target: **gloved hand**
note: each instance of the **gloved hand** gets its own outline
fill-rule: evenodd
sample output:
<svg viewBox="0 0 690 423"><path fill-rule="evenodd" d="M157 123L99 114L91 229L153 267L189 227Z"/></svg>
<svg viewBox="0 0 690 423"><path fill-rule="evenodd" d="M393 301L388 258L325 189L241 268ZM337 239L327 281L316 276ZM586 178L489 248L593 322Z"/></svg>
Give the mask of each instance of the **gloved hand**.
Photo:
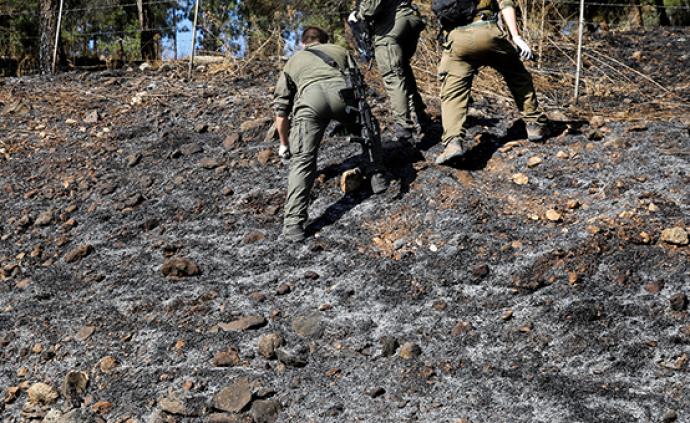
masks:
<svg viewBox="0 0 690 423"><path fill-rule="evenodd" d="M352 11L348 17L348 22L352 23L353 24L357 23L359 20L358 16L356 11Z"/></svg>
<svg viewBox="0 0 690 423"><path fill-rule="evenodd" d="M517 48L520 54L520 58L523 60L532 60L533 56L532 52L529 46L522 37L518 36L513 38L513 41Z"/></svg>
<svg viewBox="0 0 690 423"><path fill-rule="evenodd" d="M278 154L282 159L290 159L291 155L291 153L289 149L289 146L287 145L280 144Z"/></svg>

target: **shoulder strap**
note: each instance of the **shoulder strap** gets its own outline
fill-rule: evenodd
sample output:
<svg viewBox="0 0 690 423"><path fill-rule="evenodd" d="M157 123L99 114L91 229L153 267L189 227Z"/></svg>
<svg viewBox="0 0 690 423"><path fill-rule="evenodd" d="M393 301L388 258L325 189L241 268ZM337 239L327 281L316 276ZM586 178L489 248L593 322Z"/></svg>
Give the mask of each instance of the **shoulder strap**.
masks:
<svg viewBox="0 0 690 423"><path fill-rule="evenodd" d="M338 64L331 56L324 52L317 49L307 48L303 51L305 51L309 52L315 55L321 59L327 64L332 67L337 69L342 72L344 71L342 70Z"/></svg>

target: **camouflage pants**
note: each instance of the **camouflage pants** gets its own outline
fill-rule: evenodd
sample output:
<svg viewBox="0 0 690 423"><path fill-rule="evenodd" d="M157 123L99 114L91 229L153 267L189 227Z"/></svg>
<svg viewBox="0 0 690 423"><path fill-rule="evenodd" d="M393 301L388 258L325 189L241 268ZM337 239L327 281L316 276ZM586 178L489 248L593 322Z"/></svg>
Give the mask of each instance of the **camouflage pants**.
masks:
<svg viewBox="0 0 690 423"><path fill-rule="evenodd" d="M522 63L515 49L508 40L506 35L495 23L481 23L481 24L458 28L449 33L439 68L439 75L442 81L441 89L443 136L443 142L446 143L456 137L464 137L468 106L473 79L482 66L489 66L495 69L503 76L525 122L536 122L544 119L539 107L531 76Z"/></svg>

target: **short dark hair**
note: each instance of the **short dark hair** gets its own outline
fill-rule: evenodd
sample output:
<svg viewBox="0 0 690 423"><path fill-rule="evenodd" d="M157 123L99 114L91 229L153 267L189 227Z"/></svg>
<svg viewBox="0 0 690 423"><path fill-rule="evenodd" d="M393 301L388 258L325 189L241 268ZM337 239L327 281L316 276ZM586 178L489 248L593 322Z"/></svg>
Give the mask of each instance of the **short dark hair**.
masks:
<svg viewBox="0 0 690 423"><path fill-rule="evenodd" d="M329 42L329 36L327 32L320 28L315 26L311 26L304 29L302 33L301 40L302 44L311 44L317 42L322 44Z"/></svg>

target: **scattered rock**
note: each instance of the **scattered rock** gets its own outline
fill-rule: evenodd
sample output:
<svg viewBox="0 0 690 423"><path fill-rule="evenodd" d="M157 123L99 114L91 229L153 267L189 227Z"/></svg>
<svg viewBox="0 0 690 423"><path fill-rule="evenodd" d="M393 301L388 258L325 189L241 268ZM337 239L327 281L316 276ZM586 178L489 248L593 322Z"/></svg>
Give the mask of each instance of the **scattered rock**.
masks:
<svg viewBox="0 0 690 423"><path fill-rule="evenodd" d="M167 413L172 414L184 416L188 415L188 411L184 404L176 395L170 393L167 397L160 398L158 402L159 408Z"/></svg>
<svg viewBox="0 0 690 423"><path fill-rule="evenodd" d="M289 294L291 291L291 287L289 284L285 283L281 283L278 287L276 291L276 294L280 296Z"/></svg>
<svg viewBox="0 0 690 423"><path fill-rule="evenodd" d="M28 402L33 405L50 405L56 402L59 396L57 390L51 386L47 384L39 382L31 386L28 390Z"/></svg>
<svg viewBox="0 0 690 423"><path fill-rule="evenodd" d="M460 321L452 328L451 333L452 337L457 337L465 334L473 330L474 329L471 323L467 321Z"/></svg>
<svg viewBox="0 0 690 423"><path fill-rule="evenodd" d="M127 160L127 166L129 167L133 167L137 165L141 160L143 156L139 153L135 153L130 155L129 155L126 160Z"/></svg>
<svg viewBox="0 0 690 423"><path fill-rule="evenodd" d="M200 161L200 166L204 168L205 169L214 169L223 165L223 161L215 158L205 158Z"/></svg>
<svg viewBox="0 0 690 423"><path fill-rule="evenodd" d="M266 319L262 316L246 316L233 321L228 323L219 323L218 325L221 330L226 331L243 331L260 328L267 324Z"/></svg>
<svg viewBox="0 0 690 423"><path fill-rule="evenodd" d="M380 341L382 348L381 355L384 357L389 357L395 355L396 352L400 345L398 341L395 337L389 336L382 336Z"/></svg>
<svg viewBox="0 0 690 423"><path fill-rule="evenodd" d="M220 351L214 354L212 361L212 364L216 367L230 367L235 366L239 364L241 360L238 351L234 349L230 349L229 351Z"/></svg>
<svg viewBox="0 0 690 423"><path fill-rule="evenodd" d="M310 280L315 280L319 279L320 275L317 273L313 271L306 271L304 274L304 278Z"/></svg>
<svg viewBox="0 0 690 423"><path fill-rule="evenodd" d="M447 309L448 305L445 301L441 300L437 300L433 302L432 307L434 310L439 311L444 311Z"/></svg>
<svg viewBox="0 0 690 423"><path fill-rule="evenodd" d="M517 173L513 175L512 176L512 180L515 184L520 185L524 185L528 184L529 180L528 176L522 173Z"/></svg>
<svg viewBox="0 0 690 423"><path fill-rule="evenodd" d="M672 423L676 422L678 417L677 413L673 410L667 410L664 414L661 419L661 423Z"/></svg>
<svg viewBox="0 0 690 423"><path fill-rule="evenodd" d="M341 176L340 181L340 188L343 193L347 194L355 192L359 190L362 186L364 182L363 176L361 170L358 168L346 170Z"/></svg>
<svg viewBox="0 0 690 423"><path fill-rule="evenodd" d="M203 134L208 132L209 128L208 124L202 123L195 125L194 129L196 133Z"/></svg>
<svg viewBox="0 0 690 423"><path fill-rule="evenodd" d="M111 410L113 405L112 402L108 401L99 401L97 402L91 406L92 411L97 414L108 414Z"/></svg>
<svg viewBox="0 0 690 423"><path fill-rule="evenodd" d="M104 373L108 373L114 369L116 366L117 368L118 363L117 359L111 356L104 356L99 362L99 366L100 370Z"/></svg>
<svg viewBox="0 0 690 423"><path fill-rule="evenodd" d="M196 276L201 273L199 266L193 260L183 257L175 256L164 261L161 271L166 277L187 277Z"/></svg>
<svg viewBox="0 0 690 423"><path fill-rule="evenodd" d="M664 287L665 285L664 281L652 281L645 285L644 289L651 294L656 294L660 292Z"/></svg>
<svg viewBox="0 0 690 423"><path fill-rule="evenodd" d="M501 320L506 321L511 319L513 315L513 311L512 309L508 309L503 312L500 317Z"/></svg>
<svg viewBox="0 0 690 423"><path fill-rule="evenodd" d="M24 290L30 286L32 282L31 279L30 279L26 278L28 279L23 279L16 282L15 287L18 289Z"/></svg>
<svg viewBox="0 0 690 423"><path fill-rule="evenodd" d="M95 332L96 328L95 326L83 326L76 335L75 338L79 341L84 341L91 337L94 332Z"/></svg>
<svg viewBox="0 0 690 423"><path fill-rule="evenodd" d="M277 401L271 400L257 400L252 403L251 410L251 414L253 418L254 423L271 423L275 422L280 412L280 405Z"/></svg>
<svg viewBox="0 0 690 423"><path fill-rule="evenodd" d="M674 227L672 228L668 228L663 230L660 237L661 241L669 244L681 246L688 245L689 241L688 233L681 227Z"/></svg>
<svg viewBox="0 0 690 423"><path fill-rule="evenodd" d="M267 359L274 359L276 356L276 349L282 346L284 343L283 337L279 333L275 332L263 336L259 339L258 344L258 351L261 356Z"/></svg>
<svg viewBox="0 0 690 423"><path fill-rule="evenodd" d="M64 259L65 263L73 263L79 261L89 255L93 251L93 247L89 244L83 244L71 250L65 254Z"/></svg>
<svg viewBox="0 0 690 423"><path fill-rule="evenodd" d="M39 215L34 223L37 226L46 226L50 224L52 222L53 218L53 212L52 210L48 210L43 212Z"/></svg>
<svg viewBox="0 0 690 423"><path fill-rule="evenodd" d="M248 120L244 122L240 125L240 131L243 133L253 131L261 128L265 126L270 124L272 120L269 118L255 118L257 119Z"/></svg>
<svg viewBox="0 0 690 423"><path fill-rule="evenodd" d="M2 403L5 404L11 404L15 402L21 391L22 390L18 387L16 386L12 386L7 388L6 387Z"/></svg>
<svg viewBox="0 0 690 423"><path fill-rule="evenodd" d="M422 351L420 347L415 343L411 342L407 342L400 347L399 356L405 360L410 360L415 358L421 355Z"/></svg>
<svg viewBox="0 0 690 423"><path fill-rule="evenodd" d="M308 362L309 349L304 345L298 345L291 349L284 348L279 348L275 350L276 355L279 361L287 366L294 367L304 367Z"/></svg>
<svg viewBox="0 0 690 423"><path fill-rule="evenodd" d="M212 403L213 408L223 411L234 413L237 413L241 411L251 402L253 389L251 384L247 378L241 378L233 383L233 384L222 389L212 397Z"/></svg>
<svg viewBox="0 0 690 423"><path fill-rule="evenodd" d="M266 237L265 233L259 230L252 230L245 234L245 235L243 239L243 243L246 244L250 244L265 240L267 238Z"/></svg>
<svg viewBox="0 0 690 423"><path fill-rule="evenodd" d="M593 128L597 128L602 127L606 123L605 119L601 116L594 116L589 119L589 125Z"/></svg>
<svg viewBox="0 0 690 423"><path fill-rule="evenodd" d="M483 279L484 278L489 274L490 270L489 266L486 264L481 264L474 266L472 269L472 275L477 278L479 279Z"/></svg>
<svg viewBox="0 0 690 423"><path fill-rule="evenodd" d="M259 152L257 156L257 160L262 166L266 166L269 162L273 156L274 154L272 149L264 149Z"/></svg>
<svg viewBox="0 0 690 423"><path fill-rule="evenodd" d="M533 168L537 166L543 162L543 160L542 158L537 156L532 156L534 157L530 157L527 162L527 166L530 168Z"/></svg>
<svg viewBox="0 0 690 423"><path fill-rule="evenodd" d="M84 123L93 124L97 123L100 119L100 118L99 114L97 110L92 110L85 115L84 120L83 118Z"/></svg>
<svg viewBox="0 0 690 423"><path fill-rule="evenodd" d="M686 310L688 306L688 299L686 294L679 292L670 297L670 306L672 310L680 312Z"/></svg>
<svg viewBox="0 0 690 423"><path fill-rule="evenodd" d="M557 211L553 209L550 209L546 211L545 216L548 220L554 222L558 222L562 219L562 215Z"/></svg>
<svg viewBox="0 0 690 423"><path fill-rule="evenodd" d="M556 155L557 158L560 159L564 160L569 158L570 156L567 152L560 150L559 150Z"/></svg>
<svg viewBox="0 0 690 423"><path fill-rule="evenodd" d="M266 296L263 292L259 291L255 291L249 295L249 298L253 301L258 303L262 302L266 300Z"/></svg>
<svg viewBox="0 0 690 423"><path fill-rule="evenodd" d="M182 145L179 149L179 150L182 154L186 156L190 156L194 154L201 153L204 151L202 146L198 143L189 143Z"/></svg>
<svg viewBox="0 0 690 423"><path fill-rule="evenodd" d="M313 312L308 314L295 317L292 321L292 329L300 336L304 338L319 338L323 332L323 326L321 323L321 314L318 312Z"/></svg>
<svg viewBox="0 0 690 423"><path fill-rule="evenodd" d="M223 148L227 151L228 151L232 150L238 146L238 145L242 140L241 134L237 133L233 133L233 134L228 135L223 142Z"/></svg>

